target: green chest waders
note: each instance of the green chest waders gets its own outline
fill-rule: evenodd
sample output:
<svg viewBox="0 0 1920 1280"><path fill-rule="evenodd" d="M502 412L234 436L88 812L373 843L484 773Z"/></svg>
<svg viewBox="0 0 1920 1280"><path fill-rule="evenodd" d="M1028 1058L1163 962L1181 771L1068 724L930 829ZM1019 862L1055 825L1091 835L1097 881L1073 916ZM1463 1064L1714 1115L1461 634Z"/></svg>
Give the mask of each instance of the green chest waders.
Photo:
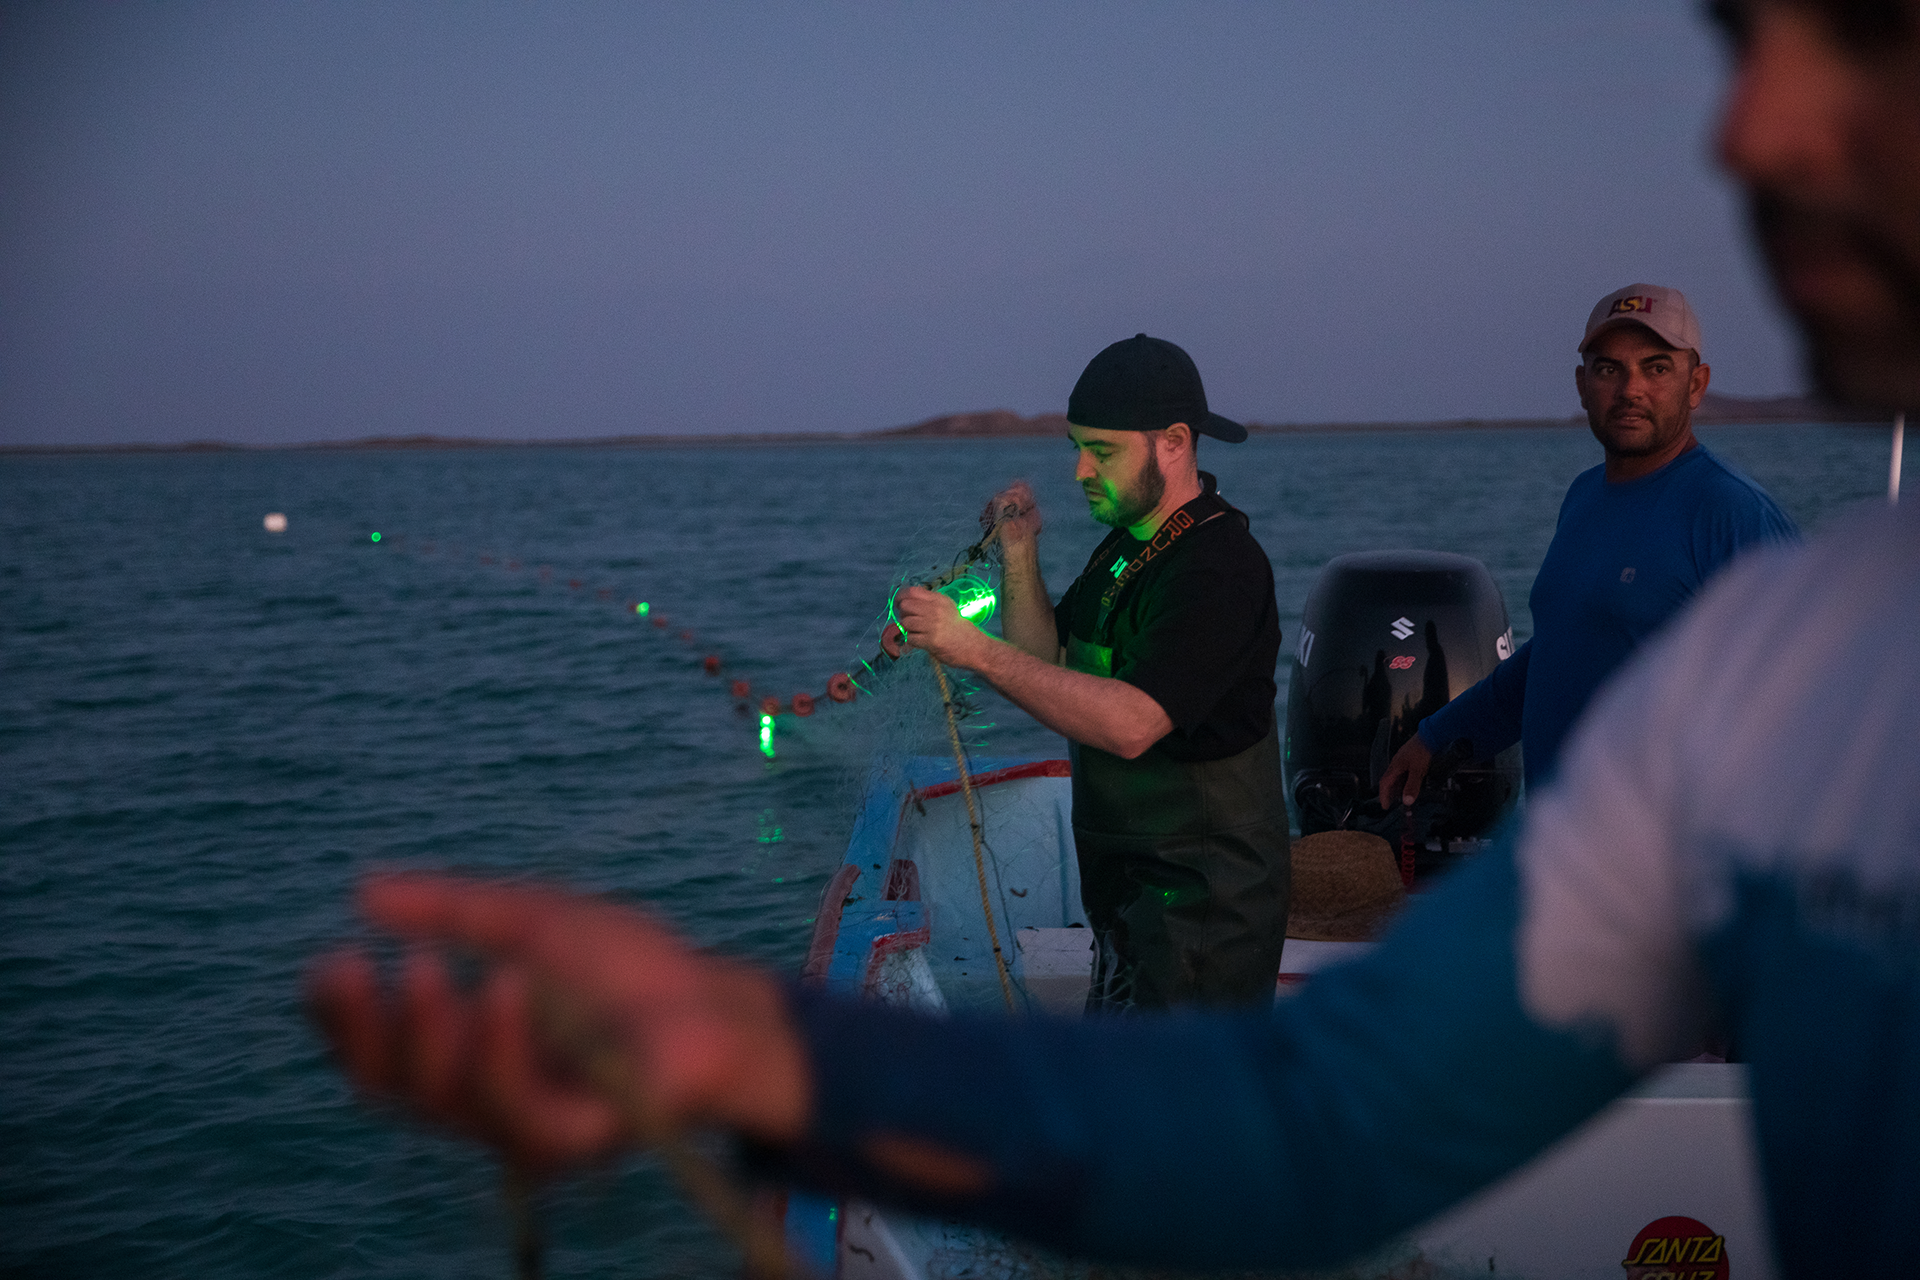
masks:
<svg viewBox="0 0 1920 1280"><path fill-rule="evenodd" d="M1163 1008L1175 1004L1240 1005L1272 1001L1286 929L1290 891L1289 838L1276 728L1271 726L1265 738L1232 757L1206 762L1179 762L1155 747L1132 761L1089 746L1070 744L1074 833L1085 909L1098 946L1088 1012ZM1070 669L1110 676L1113 650L1071 635L1066 652Z"/></svg>

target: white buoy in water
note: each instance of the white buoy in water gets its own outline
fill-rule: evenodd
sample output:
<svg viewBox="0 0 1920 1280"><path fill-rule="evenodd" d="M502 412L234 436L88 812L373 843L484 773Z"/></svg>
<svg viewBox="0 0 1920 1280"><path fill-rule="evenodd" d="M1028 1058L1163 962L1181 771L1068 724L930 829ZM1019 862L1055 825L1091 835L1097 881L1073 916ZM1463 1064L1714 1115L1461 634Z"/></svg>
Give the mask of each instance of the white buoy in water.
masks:
<svg viewBox="0 0 1920 1280"><path fill-rule="evenodd" d="M288 521L285 514L278 512L267 513L263 520L263 525L266 531L277 534L285 532L288 526Z"/></svg>

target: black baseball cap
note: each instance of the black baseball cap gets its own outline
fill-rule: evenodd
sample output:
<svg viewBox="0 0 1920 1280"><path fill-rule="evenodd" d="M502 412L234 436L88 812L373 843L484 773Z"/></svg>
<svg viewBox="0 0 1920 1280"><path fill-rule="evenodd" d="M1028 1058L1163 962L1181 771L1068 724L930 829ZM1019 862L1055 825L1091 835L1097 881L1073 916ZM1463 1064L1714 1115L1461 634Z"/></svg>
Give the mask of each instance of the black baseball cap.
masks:
<svg viewBox="0 0 1920 1280"><path fill-rule="evenodd" d="M1248 431L1241 425L1209 411L1199 372L1190 356L1176 344L1143 334L1109 345L1088 364L1070 395L1067 417L1071 424L1098 430L1156 431L1182 421L1195 431L1229 442L1245 441Z"/></svg>

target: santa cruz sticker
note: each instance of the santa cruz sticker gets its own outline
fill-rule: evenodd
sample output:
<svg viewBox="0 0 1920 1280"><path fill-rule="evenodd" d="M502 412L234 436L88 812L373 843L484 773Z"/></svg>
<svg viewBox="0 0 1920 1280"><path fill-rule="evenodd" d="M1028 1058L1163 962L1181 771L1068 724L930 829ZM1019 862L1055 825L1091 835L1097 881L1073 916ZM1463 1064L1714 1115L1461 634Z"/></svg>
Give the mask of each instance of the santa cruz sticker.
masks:
<svg viewBox="0 0 1920 1280"><path fill-rule="evenodd" d="M1729 1268L1724 1239L1698 1220L1682 1216L1668 1216L1649 1222L1634 1238L1621 1264L1629 1280L1728 1280Z"/></svg>

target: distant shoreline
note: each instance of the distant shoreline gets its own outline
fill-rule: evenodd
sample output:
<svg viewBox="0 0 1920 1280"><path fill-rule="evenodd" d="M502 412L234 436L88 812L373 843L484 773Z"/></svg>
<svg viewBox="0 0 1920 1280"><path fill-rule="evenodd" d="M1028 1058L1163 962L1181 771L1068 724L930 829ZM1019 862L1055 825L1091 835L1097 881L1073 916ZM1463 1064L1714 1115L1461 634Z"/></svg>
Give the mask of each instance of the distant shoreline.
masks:
<svg viewBox="0 0 1920 1280"><path fill-rule="evenodd" d="M386 451L430 450L739 447L909 443L929 441L1022 439L1065 435L1067 424L1064 414L1045 414L1023 417L1007 409L939 416L909 426L857 432L815 432L628 435L556 439L496 439L422 435L281 444L243 444L220 441L94 444L0 444L0 455L190 454L199 453ZM1800 397L1740 397L1710 393L1693 418L1696 426L1820 424L1886 425L1891 415L1869 416ZM1563 428L1585 427L1584 414L1557 418L1468 418L1422 421L1402 421L1247 424L1251 436L1271 435Z"/></svg>

